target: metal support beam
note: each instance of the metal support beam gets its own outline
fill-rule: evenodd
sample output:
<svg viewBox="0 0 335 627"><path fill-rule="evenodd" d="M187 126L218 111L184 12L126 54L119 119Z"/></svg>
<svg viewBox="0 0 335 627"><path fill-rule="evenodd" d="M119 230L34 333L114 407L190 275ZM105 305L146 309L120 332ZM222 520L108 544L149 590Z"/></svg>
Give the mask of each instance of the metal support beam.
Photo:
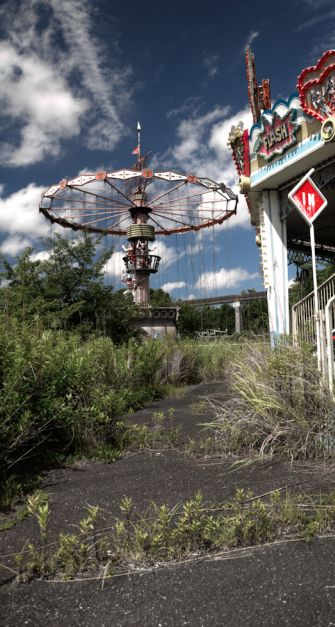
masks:
<svg viewBox="0 0 335 627"><path fill-rule="evenodd" d="M289 264L293 263L299 266L302 266L311 261L310 242L308 241L295 239L288 241L288 262ZM321 244L316 244L316 249L315 251L316 259L335 265L335 248Z"/></svg>

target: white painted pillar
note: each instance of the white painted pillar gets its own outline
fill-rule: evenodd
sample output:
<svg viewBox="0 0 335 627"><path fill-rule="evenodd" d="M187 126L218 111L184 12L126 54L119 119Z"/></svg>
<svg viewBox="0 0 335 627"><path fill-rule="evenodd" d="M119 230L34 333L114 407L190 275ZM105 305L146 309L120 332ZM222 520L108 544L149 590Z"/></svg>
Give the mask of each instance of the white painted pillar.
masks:
<svg viewBox="0 0 335 627"><path fill-rule="evenodd" d="M276 190L264 190L262 193L261 225L261 243L264 284L267 290L267 294L269 317L269 324L271 343L273 347L281 336L289 333L289 314L288 281L287 241L286 222L280 219L280 203L279 192Z"/></svg>
<svg viewBox="0 0 335 627"><path fill-rule="evenodd" d="M233 303L233 307L235 312L235 332L236 334L241 333L241 305L240 301L236 301Z"/></svg>

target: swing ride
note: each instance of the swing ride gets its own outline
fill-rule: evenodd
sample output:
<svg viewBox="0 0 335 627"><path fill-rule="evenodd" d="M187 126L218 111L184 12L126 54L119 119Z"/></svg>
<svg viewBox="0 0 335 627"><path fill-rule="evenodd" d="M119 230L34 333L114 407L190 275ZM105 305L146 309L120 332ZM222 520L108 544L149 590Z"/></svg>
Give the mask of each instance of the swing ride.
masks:
<svg viewBox="0 0 335 627"><path fill-rule="evenodd" d="M126 238L128 243L122 245L125 274L122 280L127 284L127 292L132 294L133 302L143 310L147 309L146 318L150 313L150 275L157 273L161 259L160 255L154 254L155 248L150 248L157 236L182 235L220 225L236 213L238 198L236 194L223 183L218 183L208 178L200 177L195 174L182 174L171 170L155 172L147 166L147 156L141 157L141 128L138 122L137 131L137 146L133 152L137 157L136 163L128 169L122 169L110 172L85 173L51 186L43 195L39 208L41 213L51 222L76 231L81 231ZM173 318L177 308L162 308L173 310Z"/></svg>

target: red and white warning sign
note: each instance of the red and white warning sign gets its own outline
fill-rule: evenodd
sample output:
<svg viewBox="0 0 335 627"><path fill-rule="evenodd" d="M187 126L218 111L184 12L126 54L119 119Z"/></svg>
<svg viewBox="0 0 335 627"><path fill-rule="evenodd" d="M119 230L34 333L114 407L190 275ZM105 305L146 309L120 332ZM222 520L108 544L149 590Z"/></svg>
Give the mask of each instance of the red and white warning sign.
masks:
<svg viewBox="0 0 335 627"><path fill-rule="evenodd" d="M327 204L327 200L310 177L314 170L314 169L308 172L291 191L288 195L289 198L305 220L306 220L310 226L320 214Z"/></svg>

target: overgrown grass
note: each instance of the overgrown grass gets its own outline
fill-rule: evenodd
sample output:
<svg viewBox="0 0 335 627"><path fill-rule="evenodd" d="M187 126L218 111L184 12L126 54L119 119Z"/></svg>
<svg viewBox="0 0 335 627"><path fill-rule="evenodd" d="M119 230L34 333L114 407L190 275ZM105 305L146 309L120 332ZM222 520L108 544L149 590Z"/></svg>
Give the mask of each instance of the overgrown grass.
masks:
<svg viewBox="0 0 335 627"><path fill-rule="evenodd" d="M267 346L250 345L248 350L240 359L237 355L232 362L229 380L230 398L222 402L208 400L208 405L214 415L214 420L206 425L219 443L222 451L247 454L256 452L261 456L267 454L276 455L291 459L305 458L326 460L335 457L335 407L330 394L323 384L314 359L309 349L303 346L292 346L287 343L273 351Z"/></svg>
<svg viewBox="0 0 335 627"><path fill-rule="evenodd" d="M15 496L13 476L39 471L37 467L54 464L72 454L115 459L123 444L123 434L118 425L120 417L141 407L146 402L158 397L173 386L222 377L229 361L230 350L228 346L210 346L202 348L195 342L148 341L141 342L133 340L121 346L115 346L110 338L92 336L85 341L78 335L55 330L44 331L39 325L19 323L14 320L0 320L0 475L3 485L0 505L8 501L9 487ZM20 476L16 484L16 492L20 491Z"/></svg>
<svg viewBox="0 0 335 627"><path fill-rule="evenodd" d="M211 343L201 343L198 341L185 341L181 342L179 352L180 360L178 380L187 383L197 383L201 381L213 381L222 379L229 371L231 362L235 359L236 355L243 355L246 347L244 342L237 343L228 341Z"/></svg>
<svg viewBox="0 0 335 627"><path fill-rule="evenodd" d="M302 457L318 459L332 458L334 451L334 406L329 394L322 386L315 362L307 349L285 345L272 352L265 344L227 341L205 345L195 341L132 341L117 347L109 338L93 336L84 341L78 335L57 331L42 331L35 325L0 320L0 485L0 506L7 506L24 487L21 477L37 473L40 467L51 466L73 455L116 460L124 449L126 438L119 419L127 413L142 407L145 403L185 384L226 379L231 388L230 400L209 403L215 419L208 426L216 444L207 441L204 450L246 453L279 454L291 459ZM157 429L134 428L128 439L132 445L155 448L158 442L176 442L176 432L159 434ZM205 414L203 403L193 407L194 411Z"/></svg>
<svg viewBox="0 0 335 627"><path fill-rule="evenodd" d="M117 448L119 434L116 420L130 409L134 410L159 394L159 384L165 377L166 363L170 349L168 345L155 342L136 343L132 341L126 345L117 348L109 338L91 338L84 343L78 336L55 331L36 332L30 325L8 324L0 326L0 474L13 473L24 467L46 461L50 463L58 454L86 453L104 442Z"/></svg>
<svg viewBox="0 0 335 627"><path fill-rule="evenodd" d="M16 572L18 581L25 581L35 576L70 578L90 572L98 574L102 579L129 568L144 568L190 557L194 558L224 550L261 544L276 539L294 536L309 540L317 534L333 532L335 528L335 494L317 497L293 495L274 490L266 497L256 497L249 491L237 489L235 497L223 503L205 503L200 492L184 503L171 507L166 504L151 503L143 513L137 511L131 498L124 497L120 504L121 516L113 517L96 506L88 506L85 516L73 532L60 532L57 542L49 542L49 529L50 510L47 496L40 492L28 498L27 511L35 519L39 532L39 540L37 544L30 542L16 558L16 567L12 563L12 571Z"/></svg>

